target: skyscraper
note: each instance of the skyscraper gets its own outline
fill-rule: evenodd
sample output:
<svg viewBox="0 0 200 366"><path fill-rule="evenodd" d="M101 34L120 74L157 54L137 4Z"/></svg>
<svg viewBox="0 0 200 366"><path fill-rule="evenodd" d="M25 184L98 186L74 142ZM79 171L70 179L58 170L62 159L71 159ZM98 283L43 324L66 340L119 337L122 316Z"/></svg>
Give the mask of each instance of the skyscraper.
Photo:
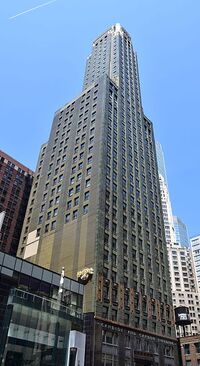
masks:
<svg viewBox="0 0 200 366"><path fill-rule="evenodd" d="M189 239L186 225L185 225L179 217L175 216L173 218L175 232L176 242L180 244L180 245L184 247L188 247L190 246L190 242Z"/></svg>
<svg viewBox="0 0 200 366"><path fill-rule="evenodd" d="M92 279L85 287L84 311L85 315L85 330L87 334L87 348L86 365L130 365L134 364L157 365L175 365L176 347L166 245L165 241L153 131L152 122L144 115L142 107L136 55L132 47L130 36L121 25L116 24L96 39L93 44L92 52L87 61L83 91L79 96L58 110L55 115L48 143L42 147L38 162L33 188L20 242L19 255L26 259L56 271L65 266L66 275L75 278L78 271L87 267L95 270Z"/></svg>
<svg viewBox="0 0 200 366"><path fill-rule="evenodd" d="M0 151L0 223L0 250L12 254L16 254L21 233L24 218L27 206L33 180L33 172L28 168L23 165L4 152Z"/></svg>
<svg viewBox="0 0 200 366"><path fill-rule="evenodd" d="M173 246L176 240L175 239L175 234L173 221L173 217L171 203L168 187L167 180L167 176L165 164L165 160L163 151L162 146L157 140L156 142L156 151L158 167L159 179L160 186L161 200L163 214L166 243L168 247Z"/></svg>
<svg viewBox="0 0 200 366"><path fill-rule="evenodd" d="M196 278L193 258L191 250L188 246L187 240L187 233L186 226L181 222L182 226L177 224L175 234L174 223L180 223L180 221L177 217L175 221L172 212L171 202L167 182L167 174L166 172L164 155L162 147L160 143L156 141L156 150L158 163L158 167L160 187L161 198L163 213L164 224L166 240L169 261L173 306L176 307L186 305L189 309L191 319L193 324L185 327L186 335L196 335L200 333L200 324L198 316L200 309L199 305L200 303L200 296ZM179 327L177 327L177 336L181 336Z"/></svg>
<svg viewBox="0 0 200 366"><path fill-rule="evenodd" d="M195 236L190 239L194 261L195 268L198 284L199 290L200 288L200 236Z"/></svg>
<svg viewBox="0 0 200 366"><path fill-rule="evenodd" d="M157 160L159 176L160 174L163 178L166 185L167 187L167 176L165 162L163 150L161 143L159 141L155 141L156 146L156 150Z"/></svg>

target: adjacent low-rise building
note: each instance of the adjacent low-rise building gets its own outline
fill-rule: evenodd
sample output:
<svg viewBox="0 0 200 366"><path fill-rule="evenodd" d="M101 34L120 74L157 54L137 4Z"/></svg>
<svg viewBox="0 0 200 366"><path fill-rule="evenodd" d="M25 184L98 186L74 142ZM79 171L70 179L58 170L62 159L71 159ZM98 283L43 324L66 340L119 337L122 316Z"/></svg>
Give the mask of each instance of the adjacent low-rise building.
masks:
<svg viewBox="0 0 200 366"><path fill-rule="evenodd" d="M62 277L56 273L1 252L0 253L0 361L1 365L41 365L45 366L55 365L59 366L76 365L84 366L85 344L85 336L82 331L83 329L83 315L82 311L83 297L83 286L77 282L66 277Z"/></svg>
<svg viewBox="0 0 200 366"><path fill-rule="evenodd" d="M0 211L1 215L0 220L0 250L1 250L14 255L16 254L20 237L25 214L32 184L34 174L33 171L28 168L8 155L2 151L0 151Z"/></svg>
<svg viewBox="0 0 200 366"><path fill-rule="evenodd" d="M181 351L182 357L182 365L185 366L200 366L200 337L199 335L197 336L189 336L180 338Z"/></svg>

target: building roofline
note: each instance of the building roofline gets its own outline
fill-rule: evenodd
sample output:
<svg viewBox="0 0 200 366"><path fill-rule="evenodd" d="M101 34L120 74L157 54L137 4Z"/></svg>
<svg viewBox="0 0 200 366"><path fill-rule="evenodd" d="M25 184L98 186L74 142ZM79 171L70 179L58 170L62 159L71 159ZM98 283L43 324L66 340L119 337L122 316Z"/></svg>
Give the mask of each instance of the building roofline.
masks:
<svg viewBox="0 0 200 366"><path fill-rule="evenodd" d="M33 171L21 163L17 160L13 158L9 155L1 150L0 151L0 158L2 157L7 160L8 160L12 163L16 165L18 167L23 170L27 173L31 175L34 175L34 171Z"/></svg>

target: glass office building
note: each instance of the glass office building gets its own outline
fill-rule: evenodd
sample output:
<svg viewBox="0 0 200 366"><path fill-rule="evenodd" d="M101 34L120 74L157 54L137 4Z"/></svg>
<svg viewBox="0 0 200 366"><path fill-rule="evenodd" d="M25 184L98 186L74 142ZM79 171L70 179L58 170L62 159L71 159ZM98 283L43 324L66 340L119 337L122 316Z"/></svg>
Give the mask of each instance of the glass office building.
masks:
<svg viewBox="0 0 200 366"><path fill-rule="evenodd" d="M62 297L58 296L58 292L60 280L60 276L57 274L22 260L0 252L0 296L1 300L0 311L0 356L1 364L6 366L37 365L68 365L69 351L68 345L71 331L82 332L83 322L82 306L83 294L83 286L77 282L65 277L64 278Z"/></svg>
<svg viewBox="0 0 200 366"><path fill-rule="evenodd" d="M183 247L190 247L190 243L187 229L186 225L182 222L180 218L176 216L173 216L173 220L174 224L175 234L176 242L180 244Z"/></svg>

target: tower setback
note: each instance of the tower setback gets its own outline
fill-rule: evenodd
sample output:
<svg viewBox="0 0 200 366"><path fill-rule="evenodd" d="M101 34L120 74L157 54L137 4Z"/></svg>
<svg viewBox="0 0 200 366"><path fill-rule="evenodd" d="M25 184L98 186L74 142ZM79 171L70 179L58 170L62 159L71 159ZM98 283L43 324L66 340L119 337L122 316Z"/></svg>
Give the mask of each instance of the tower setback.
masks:
<svg viewBox="0 0 200 366"><path fill-rule="evenodd" d="M92 268L94 272L92 279L85 287L84 303L85 321L85 330L87 334L87 344L86 365L176 365L176 345L167 254L159 189L159 184L152 122L144 115L142 107L136 54L132 47L131 38L122 25L116 24L94 41L91 55L88 57L82 94L58 110L55 114L49 140L41 149L30 199L20 242L19 255L25 259L58 272L64 265L67 276L76 278L77 272L85 268Z"/></svg>

